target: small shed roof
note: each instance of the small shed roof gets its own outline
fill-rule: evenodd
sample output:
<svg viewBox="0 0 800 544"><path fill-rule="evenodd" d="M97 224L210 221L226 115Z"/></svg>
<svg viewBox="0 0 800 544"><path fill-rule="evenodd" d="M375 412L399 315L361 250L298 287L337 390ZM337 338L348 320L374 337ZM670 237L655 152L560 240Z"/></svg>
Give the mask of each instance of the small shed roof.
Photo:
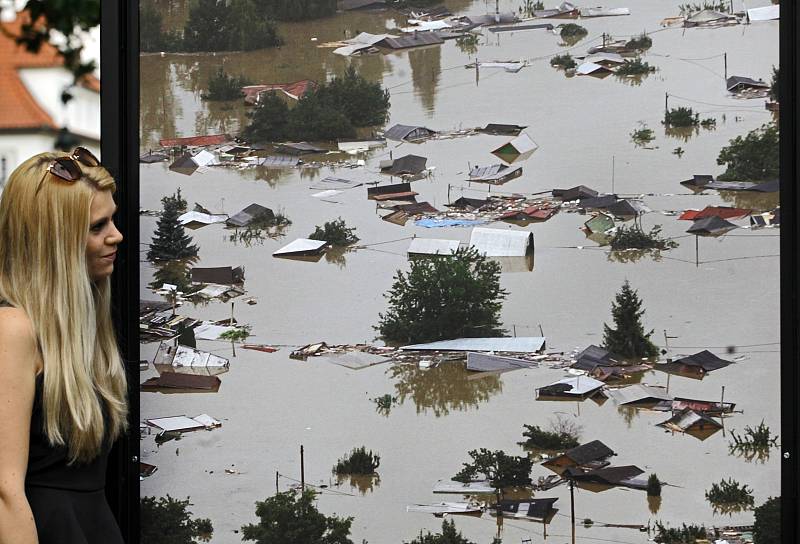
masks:
<svg viewBox="0 0 800 544"><path fill-rule="evenodd" d="M181 416L172 416L168 417L147 419L146 424L162 429L164 431L190 431L204 428L206 426L192 418L183 415Z"/></svg>
<svg viewBox="0 0 800 544"><path fill-rule="evenodd" d="M471 210L477 210L484 206L489 202L488 199L478 199L466 197L461 197L456 200L447 206L453 208Z"/></svg>
<svg viewBox="0 0 800 544"><path fill-rule="evenodd" d="M513 168L503 164L495 164L487 166L476 166L471 169L468 177L470 181L477 181L495 183L506 181L518 177L522 174L522 167L520 166Z"/></svg>
<svg viewBox="0 0 800 544"><path fill-rule="evenodd" d="M717 236L736 228L736 225L717 216L711 216L705 218L696 220L690 228L685 232L692 234Z"/></svg>
<svg viewBox="0 0 800 544"><path fill-rule="evenodd" d="M707 206L702 210L686 210L677 218L680 220L692 220L692 221L708 217L715 216L725 219L739 219L747 216L751 214L752 210L732 207L718 206Z"/></svg>
<svg viewBox="0 0 800 544"><path fill-rule="evenodd" d="M392 161L390 165L384 168L381 168L382 172L393 175L415 175L423 172L426 168L427 158L415 155L409 154Z"/></svg>
<svg viewBox="0 0 800 544"><path fill-rule="evenodd" d="M579 207L590 209L605 209L617 203L618 199L617 195L613 194L605 195L581 199L579 202Z"/></svg>
<svg viewBox="0 0 800 544"><path fill-rule="evenodd" d="M410 183L406 182L405 183L381 185L367 188L367 193L368 199L374 199L379 196L384 195L393 195L395 194L412 192Z"/></svg>
<svg viewBox="0 0 800 544"><path fill-rule="evenodd" d="M579 75L589 75L608 74L612 72L610 69L600 64L593 62L585 62L576 68L576 73Z"/></svg>
<svg viewBox="0 0 800 544"><path fill-rule="evenodd" d="M194 223L203 225L207 225L224 222L228 220L228 216L225 214L211 214L194 211L189 211L178 217L179 224L186 226Z"/></svg>
<svg viewBox="0 0 800 544"><path fill-rule="evenodd" d="M478 252L489 257L524 256L528 254L533 248L534 241L532 232L523 230L498 229L479 227L474 227L470 239L470 245L475 248Z"/></svg>
<svg viewBox="0 0 800 544"><path fill-rule="evenodd" d="M528 134L524 132L522 132L515 138L492 151L493 154L498 155L514 155L527 156L535 151L539 147Z"/></svg>
<svg viewBox="0 0 800 544"><path fill-rule="evenodd" d="M229 218L225 223L230 226L241 227L246 226L259 216L263 216L271 218L274 217L274 212L270 209L256 203L254 203L249 205Z"/></svg>
<svg viewBox="0 0 800 544"><path fill-rule="evenodd" d="M414 238L409 245L408 252L409 255L450 255L456 252L459 246L459 241L455 240L436 239Z"/></svg>
<svg viewBox="0 0 800 544"><path fill-rule="evenodd" d="M278 257L282 256L303 255L311 255L321 253L327 244L325 241L308 239L304 238L300 238L275 251L272 255Z"/></svg>
<svg viewBox="0 0 800 544"><path fill-rule="evenodd" d="M678 359L673 361L673 363L699 367L708 372L729 366L732 362L720 358L706 349L701 352Z"/></svg>
<svg viewBox="0 0 800 544"><path fill-rule="evenodd" d="M576 362L571 367L589 371L598 366L613 366L622 363L622 358L599 346L594 345L590 345L577 355Z"/></svg>
<svg viewBox="0 0 800 544"><path fill-rule="evenodd" d="M642 485L639 480L635 480L636 477L644 473L644 471L638 467L631 465L626 466L608 467L593 470L583 473L569 469L565 472L576 481L581 481L602 483L610 485L620 485L629 487L642 488L646 487L646 484Z"/></svg>
<svg viewBox="0 0 800 544"><path fill-rule="evenodd" d="M569 189L553 189L552 194L554 198L559 198L563 201L581 200L583 199L595 197L599 195L598 191L582 185L578 185Z"/></svg>
<svg viewBox="0 0 800 544"><path fill-rule="evenodd" d="M504 517L523 518L529 518L539 520L547 520L555 511L553 505L559 498L538 498L536 499L522 499L518 500L510 499L503 499L498 504L500 511Z"/></svg>
<svg viewBox="0 0 800 544"><path fill-rule="evenodd" d="M584 396L605 386L603 382L599 381L587 376L578 376L561 379L537 390L540 391L544 390L550 393L556 392L560 395L569 396Z"/></svg>
<svg viewBox="0 0 800 544"><path fill-rule="evenodd" d="M539 366L534 362L513 358L503 357L481 353L468 352L466 369L470 371L481 372L494 372L514 370L522 368L530 368Z"/></svg>
<svg viewBox="0 0 800 544"><path fill-rule="evenodd" d="M546 341L545 337L489 337L487 338L465 338L404 346L399 349L410 351L453 351L476 352L498 352L521 353L535 353L544 349Z"/></svg>
<svg viewBox="0 0 800 544"><path fill-rule="evenodd" d="M187 374L172 372L164 372L160 376L151 378L142 383L140 388L145 391L149 390L155 391L163 389L169 390L176 389L188 389L214 391L218 390L222 380L215 376L210 376Z"/></svg>
<svg viewBox="0 0 800 544"><path fill-rule="evenodd" d="M443 39L433 32L416 32L399 37L387 37L376 43L375 45L393 49L403 49L423 46L440 44L445 43Z"/></svg>
<svg viewBox="0 0 800 544"><path fill-rule="evenodd" d="M606 390L606 395L611 398L619 405L634 404L651 403L666 400L672 400L672 398L664 389L652 387L642 384L634 384L625 387Z"/></svg>
<svg viewBox="0 0 800 544"><path fill-rule="evenodd" d="M195 267L191 269L191 279L193 283L206 283L222 285L229 285L244 282L244 266L235 267L227 266L222 267Z"/></svg>
<svg viewBox="0 0 800 544"><path fill-rule="evenodd" d="M717 429L722 428L722 424L707 415L697 412L689 408L685 408L668 419L657 425L670 428L674 427L684 431L698 430Z"/></svg>
<svg viewBox="0 0 800 544"><path fill-rule="evenodd" d="M414 138L410 139L420 139L435 134L435 131L422 126L413 126L398 124L396 124L385 131L384 136L386 139L398 141L406 140L413 133Z"/></svg>
<svg viewBox="0 0 800 544"><path fill-rule="evenodd" d="M605 233L614 228L615 224L613 219L611 216L604 213L598 213L584 223L584 225L590 233Z"/></svg>
<svg viewBox="0 0 800 544"><path fill-rule="evenodd" d="M755 80L751 78L743 76L729 76L726 81L726 87L729 92L732 92L738 88L743 87L769 89L770 86L762 80Z"/></svg>
<svg viewBox="0 0 800 544"><path fill-rule="evenodd" d="M605 52L600 52L586 57L585 61L597 64L603 63L612 64L624 64L625 60L621 55L617 53Z"/></svg>
<svg viewBox="0 0 800 544"><path fill-rule="evenodd" d="M271 156L263 157L258 160L257 165L269 168L280 168L293 167L299 164L300 160L297 156L281 155L273 155Z"/></svg>
<svg viewBox="0 0 800 544"><path fill-rule="evenodd" d="M578 465L583 465L595 461L601 460L614 455L616 453L598 439L585 444L583 444L566 451L564 456L569 458Z"/></svg>
<svg viewBox="0 0 800 544"><path fill-rule="evenodd" d="M611 205L606 208L607 211L616 217L637 217L651 211L651 210L642 200L622 199Z"/></svg>
<svg viewBox="0 0 800 544"><path fill-rule="evenodd" d="M276 151L280 153L291 155L296 155L316 153L322 153L327 151L327 149L319 147L307 142L291 142L289 143L284 143L276 145Z"/></svg>
<svg viewBox="0 0 800 544"><path fill-rule="evenodd" d="M704 9L692 15L685 20L689 23L702 24L732 18L732 16L724 13L721 13L711 9Z"/></svg>

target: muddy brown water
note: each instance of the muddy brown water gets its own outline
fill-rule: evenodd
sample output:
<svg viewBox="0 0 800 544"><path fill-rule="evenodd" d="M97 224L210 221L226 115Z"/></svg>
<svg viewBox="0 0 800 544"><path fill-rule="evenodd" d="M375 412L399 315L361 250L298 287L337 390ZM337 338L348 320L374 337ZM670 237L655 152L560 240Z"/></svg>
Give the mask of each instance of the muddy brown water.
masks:
<svg viewBox="0 0 800 544"><path fill-rule="evenodd" d="M408 504L460 499L430 493L435 481L455 475L471 449L485 447L520 454L523 424L547 426L558 414L582 426L582 441L600 439L618 453L613 464L634 464L666 481L660 505L634 490L575 491L578 542L646 542L647 535L631 529L598 527L598 522L625 524L669 523L740 524L752 522L752 512L716 516L703 496L713 483L730 476L752 487L757 505L779 492L778 450L764 464L728 455L730 433L765 421L775 432L779 427L778 230L736 230L723 238L699 238L700 266L695 265L695 238L684 236L689 224L661 212L714 205L733 205L767 210L778 202L775 195L718 194L692 195L677 183L696 173L720 174L716 153L731 139L770 121L762 99L737 100L725 92L722 54L728 52L728 74L768 79L778 59L778 22L713 29L661 29L658 23L678 10L655 0L631 2L631 16L580 20L590 33L570 51L580 55L605 32L618 36L657 30L645 59L659 70L634 86L614 78L568 77L549 66L546 56L564 50L557 35L540 30L495 34L484 30L475 56L461 51L453 41L429 48L345 60L316 45L361 31L380 32L406 23L397 13L341 14L324 20L280 25L287 43L279 49L236 54L142 56L142 149L156 146L158 138L237 131L247 112L241 103L205 103L200 97L210 73L220 65L257 83L329 78L351 64L392 91L390 123L421 124L440 131L467 128L493 122L523 124L540 148L522 164L524 175L491 192L535 192L580 184L621 194L642 194L652 212L642 218L645 229L657 224L681 244L661 257L619 262L578 230L587 217L561 212L548 221L522 227L498 222L491 227L531 230L535 237L535 267L510 267L501 282L509 293L501 315L507 330L538 337L541 324L549 350L568 351L602 341L602 325L610 320L610 301L626 278L644 299L645 323L661 346L668 331L671 356L709 349L723 356L745 358L700 380L671 376L669 384L672 395L713 400L723 395L742 411L725 420L725 430L702 440L657 428L665 413L617 409L612 402L536 402L533 390L563 377L565 372L541 367L474 380L458 362L427 370L386 364L355 371L311 358L305 362L288 359L292 346L323 340L333 344L374 341L376 324L396 269L407 269L408 236L469 240L470 228L403 227L382 221L362 187L345 191L328 202L311 197L310 182L329 175L368 181L389 179L376 172L379 159L411 153L426 156L433 175L412 185L435 208L461 196L482 197L487 187L465 182L468 166L498 162L489 152L509 138L484 135L389 146L361 156L367 167L272 170L207 169L188 177L168 170L166 164L141 165L142 207L157 210L160 198L180 187L188 202L231 214L254 202L282 211L293 221L283 237L248 246L228 241L229 233L218 224L190 232L200 249L200 266L245 265L247 293L259 301L254 307L237 300L234 317L253 326L252 342L286 346L272 354L233 348L228 343L199 341L197 346L232 359L218 394L141 394L142 418L208 413L224 422L218 430L190 433L157 447L151 435L142 441L142 459L160 468L140 485L144 495L191 496L193 514L213 519L215 543L241 542L240 526L255 521L254 504L274 493L276 470L281 491L300 479L299 448L304 445L306 482L327 486L317 500L322 512L353 517L353 542L398 543L442 526L439 518L405 511ZM388 242L314 263L272 258L271 252L338 216L354 227L365 245ZM378 480L338 485L330 470L339 457L360 444L382 455ZM666 92L672 108L683 104L717 120L717 128L684 138L667 136L660 124ZM547 530L547 542L569 542L569 490L562 486L535 496L558 497L559 512ZM456 525L472 542L489 543L498 530L493 517L457 517ZM504 542L542 541L540 524L506 520L501 533ZM215 303L181 307L181 313L210 320L230 317L230 304ZM534 59L516 75L492 69L464 69L477 58L481 61ZM651 149L635 148L628 135L643 123L657 133ZM186 2L157 2L172 25L186 19ZM487 13L495 2L446 2L456 13ZM371 399L388 393L400 398L387 416L377 412ZM142 262L141 298L154 298L147 288L153 268ZM666 386L667 374L648 371L641 381ZM142 216L141 238L149 241L156 219ZM142 347L142 358L152 360L157 344ZM500 10L517 9L518 2L501 1ZM537 464L533 478L551 473ZM585 517L596 521L591 529L579 524Z"/></svg>

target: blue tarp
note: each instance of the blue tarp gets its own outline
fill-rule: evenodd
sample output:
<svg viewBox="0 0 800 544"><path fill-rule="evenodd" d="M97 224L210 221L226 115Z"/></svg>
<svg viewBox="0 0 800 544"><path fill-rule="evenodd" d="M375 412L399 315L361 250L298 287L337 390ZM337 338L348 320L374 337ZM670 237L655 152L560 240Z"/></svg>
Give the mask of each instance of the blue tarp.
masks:
<svg viewBox="0 0 800 544"><path fill-rule="evenodd" d="M428 218L415 221L415 225L427 228L458 226L472 226L486 223L482 220L471 220L449 219L437 219Z"/></svg>

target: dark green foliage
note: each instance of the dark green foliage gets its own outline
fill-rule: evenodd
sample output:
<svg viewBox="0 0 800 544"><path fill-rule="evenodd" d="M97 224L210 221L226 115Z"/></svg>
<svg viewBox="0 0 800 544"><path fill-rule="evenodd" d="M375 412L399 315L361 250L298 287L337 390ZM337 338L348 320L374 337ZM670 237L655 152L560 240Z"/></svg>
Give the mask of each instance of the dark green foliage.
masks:
<svg viewBox="0 0 800 544"><path fill-rule="evenodd" d="M541 10L545 10L544 2L540 0L524 0L523 6L520 6L519 11L526 17L534 17L534 11Z"/></svg>
<svg viewBox="0 0 800 544"><path fill-rule="evenodd" d="M145 496L140 499L140 543L145 544L195 544L197 540L208 541L213 533L213 527L210 519L192 519L192 513L187 510L190 500L178 500L167 496L158 498Z"/></svg>
<svg viewBox="0 0 800 544"><path fill-rule="evenodd" d="M314 504L315 493L309 489L299 493L295 491L279 493L262 501L257 501L255 514L260 520L255 524L249 524L242 527L242 541L255 541L258 544L352 544L349 535L353 518L328 517L318 511Z"/></svg>
<svg viewBox="0 0 800 544"><path fill-rule="evenodd" d="M780 68L773 66L772 73L772 78L770 84L769 94L769 98L773 101L779 101L779 88L780 72Z"/></svg>
<svg viewBox="0 0 800 544"><path fill-rule="evenodd" d="M20 34L15 41L33 53L37 53L43 43L49 43L55 47L64 61L64 66L73 73L75 83L94 71L97 64L93 61L84 62L81 57L84 48L82 34L99 25L101 20L100 12L101 0L72 0L68 2L62 1L28 0L22 8L30 14L29 21L21 25ZM61 33L66 39L50 42L50 30ZM67 90L61 93L61 101L66 104L73 97Z"/></svg>
<svg viewBox="0 0 800 544"><path fill-rule="evenodd" d="M354 127L364 127L384 124L388 118L390 99L389 90L383 90L379 82L371 82L362 77L353 65L347 68L342 76L335 77L328 83L319 87L315 93L324 107L341 112Z"/></svg>
<svg viewBox="0 0 800 544"><path fill-rule="evenodd" d="M185 293L189 291L191 287L191 279L189 269L185 262L177 261L168 261L159 266L154 273L154 278L150 285L151 288L158 289L164 284L177 285L177 290Z"/></svg>
<svg viewBox="0 0 800 544"><path fill-rule="evenodd" d="M219 339L223 340L227 340L233 342L240 342L246 340L251 334L251 328L248 324L244 326L239 326L227 331L226 331L219 335Z"/></svg>
<svg viewBox="0 0 800 544"><path fill-rule="evenodd" d="M645 333L641 321L644 311L641 307L642 303L637 292L631 288L629 283L626 279L612 306L612 316L614 321L615 329L610 328L607 324L604 324L604 347L608 350L627 358L636 358L651 357L658 354L658 349L649 339L653 332Z"/></svg>
<svg viewBox="0 0 800 544"><path fill-rule="evenodd" d="M390 394L385 394L383 395L372 399L376 406L376 411L380 414L388 417L392 408L393 407L398 404L399 400L398 397L395 397Z"/></svg>
<svg viewBox="0 0 800 544"><path fill-rule="evenodd" d="M781 544L781 497L772 497L767 499L764 503L754 509L754 520L753 534L754 544Z"/></svg>
<svg viewBox="0 0 800 544"><path fill-rule="evenodd" d="M705 0L701 3L688 3L679 5L680 14L687 17L694 13L706 10L716 11L722 13L726 13L730 11L730 3L726 0L721 0L711 1Z"/></svg>
<svg viewBox="0 0 800 544"><path fill-rule="evenodd" d="M410 269L407 273L397 271L392 287L385 296L389 301L389 308L385 314L379 314L380 322L376 328L385 340L396 342L427 342L464 337L500 336L504 331L500 328L499 314L507 292L500 287L500 264L489 260L474 249L459 249L452 257L414 260L409 263Z"/></svg>
<svg viewBox="0 0 800 544"><path fill-rule="evenodd" d="M148 4L142 4L139 16L139 21L140 51L145 52L176 51L180 49L180 37L174 32L166 31L163 27L163 20L160 13Z"/></svg>
<svg viewBox="0 0 800 544"><path fill-rule="evenodd" d="M508 487L517 487L530 485L531 481L530 474L533 461L527 456L511 456L500 450L492 451L482 448L478 450L473 450L467 453L472 458L471 462L463 464L463 468L452 479L464 483L480 478L487 479L493 487L500 489Z"/></svg>
<svg viewBox="0 0 800 544"><path fill-rule="evenodd" d="M347 227L344 220L341 217L333 221L324 223L323 227L316 226L314 232L308 236L309 239L325 241L334 246L346 246L356 242L360 239L355 235L355 228Z"/></svg>
<svg viewBox="0 0 800 544"><path fill-rule="evenodd" d="M453 519L442 521L442 533L431 534L429 531L424 535L421 530L419 536L407 544L474 544L473 542L465 538L455 527Z"/></svg>
<svg viewBox="0 0 800 544"><path fill-rule="evenodd" d="M566 53L567 54L557 55L550 59L550 65L556 67L567 69L575 68L578 64L576 62L570 54Z"/></svg>
<svg viewBox="0 0 800 544"><path fill-rule="evenodd" d="M339 459L334 467L332 472L337 475L373 475L380 464L380 456L371 451L367 451L364 445L359 448L354 448L349 454L344 457Z"/></svg>
<svg viewBox="0 0 800 544"><path fill-rule="evenodd" d="M284 140L288 132L289 114L289 108L285 101L275 92L261 94L259 103L248 115L250 122L242 132L242 138L249 142L259 143Z"/></svg>
<svg viewBox="0 0 800 544"><path fill-rule="evenodd" d="M745 137L739 136L729 141L729 145L721 149L716 164L726 166L726 171L717 178L721 180L752 181L767 181L778 178L779 172L779 132L775 123L770 123L750 132Z"/></svg>
<svg viewBox="0 0 800 544"><path fill-rule="evenodd" d="M456 38L455 42L457 47L463 52L469 54L473 54L477 52L478 48L479 38L479 34L466 33Z"/></svg>
<svg viewBox="0 0 800 544"><path fill-rule="evenodd" d="M263 95L260 103L249 115L251 121L241 134L244 139L253 142L275 141L330 140L355 137L355 127L381 125L387 120L389 108L389 92L381 88L379 83L372 83L360 76L354 67L349 67L343 76L336 78L301 97L296 106L290 110L282 99L273 93Z"/></svg>
<svg viewBox="0 0 800 544"><path fill-rule="evenodd" d="M562 26L560 31L560 35L562 39L574 38L583 37L588 34L588 30L582 26L572 23L567 23Z"/></svg>
<svg viewBox="0 0 800 544"><path fill-rule="evenodd" d="M198 0L197 4L191 8L188 19L184 27L183 38L180 49L189 52L214 51L247 51L280 45L282 41L277 34L275 24L269 17L268 12L254 0L232 0L229 4L223 0Z"/></svg>
<svg viewBox="0 0 800 544"><path fill-rule="evenodd" d="M648 232L646 232L636 225L629 227L620 224L615 233L610 243L611 250L643 249L652 250L665 250L672 249L678 246L676 242L661 237L661 225L656 225Z"/></svg>
<svg viewBox="0 0 800 544"><path fill-rule="evenodd" d="M650 66L647 62L640 60L642 59L638 57L632 60L627 59L615 70L615 74L622 76L647 74L655 71L656 67Z"/></svg>
<svg viewBox="0 0 800 544"><path fill-rule="evenodd" d="M744 435L737 435L734 429L730 431L734 442L729 443L729 452L734 455L744 458L748 462L755 460L763 462L769 459L771 448L778 446L778 435L772 435L770 429L763 421L755 428L745 426Z"/></svg>
<svg viewBox="0 0 800 544"><path fill-rule="evenodd" d="M706 528L702 526L682 524L681 528L669 528L664 526L660 521L656 521L655 526L656 534L653 540L660 544L695 544L696 540L701 539L705 539L707 536Z"/></svg>
<svg viewBox="0 0 800 544"><path fill-rule="evenodd" d="M336 13L337 5L337 0L259 0L259 7L264 11L271 14L275 19L282 21L298 21L319 18L329 16Z"/></svg>
<svg viewBox="0 0 800 544"><path fill-rule="evenodd" d="M523 436L527 439L523 442L518 443L527 449L548 450L564 450L577 447L579 443L577 436L564 432L546 431L539 428L540 427L525 424Z"/></svg>
<svg viewBox="0 0 800 544"><path fill-rule="evenodd" d="M198 259L199 248L191 243L192 239L185 231L184 227L179 223L178 218L186 209L186 201L182 199L179 188L175 194L162 198L163 211L158 221L157 226L146 257L148 261L155 262L171 261L194 262Z"/></svg>
<svg viewBox="0 0 800 544"><path fill-rule="evenodd" d="M641 35L631 38L627 43L626 41L625 47L628 49L641 51L646 50L652 47L652 38L643 32Z"/></svg>
<svg viewBox="0 0 800 544"><path fill-rule="evenodd" d="M647 493L648 497L658 497L661 495L662 485L655 472L648 477L647 486Z"/></svg>
<svg viewBox="0 0 800 544"><path fill-rule="evenodd" d="M699 125L700 122L698 113L693 112L692 108L682 107L675 109L671 109L665 113L664 119L662 123L666 126L675 128L686 127L693 127Z"/></svg>
<svg viewBox="0 0 800 544"><path fill-rule="evenodd" d="M235 76L227 74L221 65L216 72L210 77L208 85L208 92L202 95L203 99L211 101L225 101L237 99L243 97L242 87L251 84L244 76Z"/></svg>
<svg viewBox="0 0 800 544"><path fill-rule="evenodd" d="M713 507L715 512L728 513L736 512L748 509L752 509L754 505L754 499L751 488L730 478L728 480L722 479L719 484L714 483L709 490L705 492L705 497Z"/></svg>
<svg viewBox="0 0 800 544"><path fill-rule="evenodd" d="M653 130L642 124L639 129L634 130L630 135L631 139L636 146L643 146L647 144L655 139L655 135Z"/></svg>
<svg viewBox="0 0 800 544"><path fill-rule="evenodd" d="M229 240L233 242L242 242L248 247L257 242L262 243L266 238L276 239L285 235L284 230L293 222L281 212L274 213L262 212L254 217L248 225L243 228L236 228L234 232L229 236Z"/></svg>

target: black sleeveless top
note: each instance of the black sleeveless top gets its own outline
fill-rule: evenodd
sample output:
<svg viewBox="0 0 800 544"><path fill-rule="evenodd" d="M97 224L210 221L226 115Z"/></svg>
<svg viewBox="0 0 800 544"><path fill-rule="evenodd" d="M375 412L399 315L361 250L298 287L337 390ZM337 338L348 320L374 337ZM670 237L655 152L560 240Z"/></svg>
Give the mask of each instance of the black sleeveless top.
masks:
<svg viewBox="0 0 800 544"><path fill-rule="evenodd" d="M90 462L68 464L68 450L66 446L54 446L50 444L44 431L43 416L43 373L36 376L36 387L31 419L29 452L25 486L26 495L32 511L37 529L39 544L123 544L119 528L107 503L104 490L106 477L107 460L110 447L107 440L99 455ZM0 307L11 305L0 300Z"/></svg>

